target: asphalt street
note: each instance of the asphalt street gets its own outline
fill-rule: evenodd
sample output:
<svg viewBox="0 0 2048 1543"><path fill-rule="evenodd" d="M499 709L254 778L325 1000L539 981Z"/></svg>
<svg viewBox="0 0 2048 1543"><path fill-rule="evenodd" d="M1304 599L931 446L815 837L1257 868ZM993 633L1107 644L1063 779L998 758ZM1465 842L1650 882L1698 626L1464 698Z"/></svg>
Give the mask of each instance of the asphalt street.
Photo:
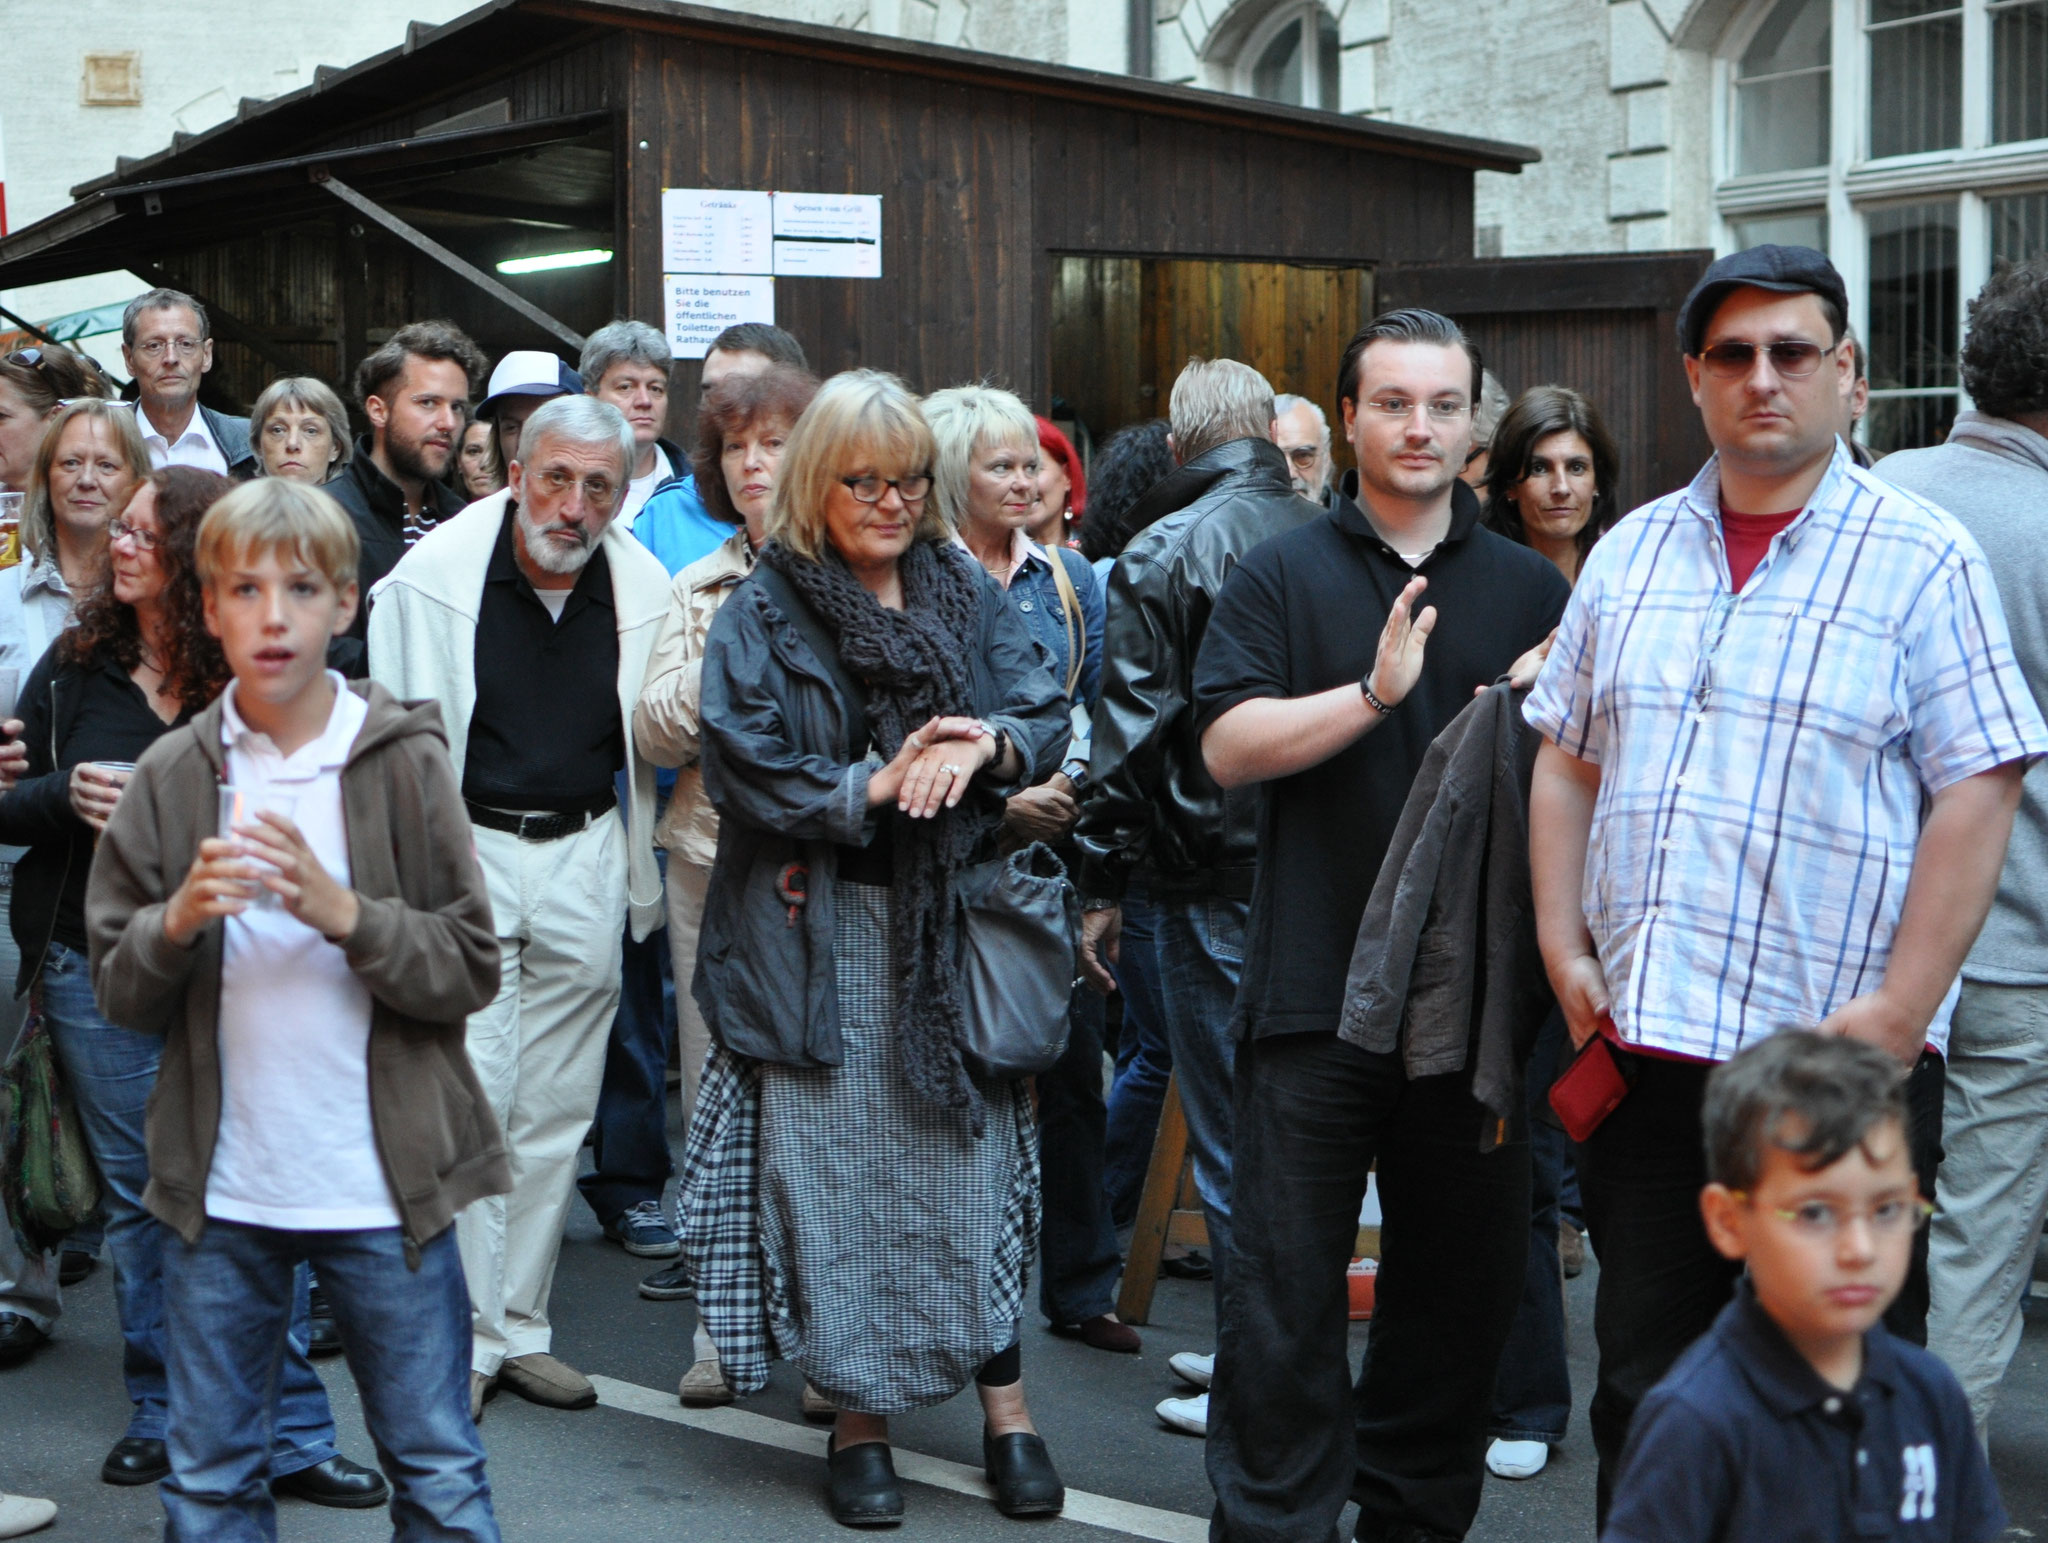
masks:
<svg viewBox="0 0 2048 1543"><path fill-rule="evenodd" d="M822 1504L823 1431L800 1420L797 1378L780 1365L770 1388L728 1411L684 1411L673 1388L688 1359L693 1305L642 1301L632 1288L649 1266L608 1244L579 1201L556 1284L557 1352L601 1381L605 1402L591 1412L555 1413L500 1395L483 1422L497 1511L508 1543L587 1543L592 1540L844 1539ZM1026 1384L1034 1413L1071 1493L1068 1515L1054 1522L1009 1522L993 1512L979 1481L979 1419L972 1395L893 1423L909 1503L901 1538L1098 1543L1129 1536L1192 1543L1207 1536L1208 1493L1199 1441L1162 1429L1151 1406L1178 1388L1166 1360L1178 1348L1208 1349L1212 1319L1207 1285L1163 1281L1141 1356L1107 1356L1032 1327L1025 1337ZM155 1491L115 1489L97 1481L97 1466L126 1419L110 1279L104 1267L70 1295L57 1339L23 1367L0 1373L0 1488L55 1498L64 1509L50 1539L137 1540L161 1534ZM1593 1460L1583 1412L1592 1372L1591 1312L1597 1271L1591 1268L1568 1291L1576 1407L1568 1437L1539 1478L1516 1483L1489 1479L1472 1543L1524 1543L1592 1537ZM2019 1538L2048 1535L2048 1314L2031 1318L1994 1429L1994 1465ZM288 1501L280 1507L280 1536L289 1543L367 1543L390 1534L382 1512L335 1512ZM344 1361L322 1361L348 1454L372 1457ZM1364 1325L1354 1327L1353 1354L1362 1348Z"/></svg>

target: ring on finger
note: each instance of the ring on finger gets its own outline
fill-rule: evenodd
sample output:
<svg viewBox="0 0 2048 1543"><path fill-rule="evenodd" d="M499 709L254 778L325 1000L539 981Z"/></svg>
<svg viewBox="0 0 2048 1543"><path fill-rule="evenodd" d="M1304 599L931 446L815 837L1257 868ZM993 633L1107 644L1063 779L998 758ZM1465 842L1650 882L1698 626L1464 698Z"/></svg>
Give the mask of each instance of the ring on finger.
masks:
<svg viewBox="0 0 2048 1543"><path fill-rule="evenodd" d="M943 770L956 779L962 774L962 766L952 763L943 763Z"/></svg>

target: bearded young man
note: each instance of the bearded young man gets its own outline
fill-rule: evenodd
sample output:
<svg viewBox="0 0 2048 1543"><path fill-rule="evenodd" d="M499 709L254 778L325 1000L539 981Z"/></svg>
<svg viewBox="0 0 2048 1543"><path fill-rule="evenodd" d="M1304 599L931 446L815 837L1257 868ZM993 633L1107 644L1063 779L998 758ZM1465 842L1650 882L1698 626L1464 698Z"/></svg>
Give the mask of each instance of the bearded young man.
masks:
<svg viewBox="0 0 2048 1543"><path fill-rule="evenodd" d="M443 481L459 442L466 404L487 363L481 350L461 331L448 322L430 321L405 325L358 365L355 385L371 428L341 473L323 487L349 512L361 544L359 591L366 596L423 533L462 509L466 499ZM356 616L350 635L365 635L366 609Z"/></svg>
<svg viewBox="0 0 2048 1543"><path fill-rule="evenodd" d="M662 565L615 522L637 452L631 425L613 405L575 395L547 401L527 420L507 487L431 530L377 586L369 634L370 675L402 699L439 701L498 931L502 980L496 1000L468 1020L467 1049L505 1134L515 1180L512 1193L474 1202L458 1217L458 1238L473 1308L472 1415L502 1385L536 1403L567 1410L595 1405L593 1384L553 1355L548 1300L583 1138L597 1106L609 1031L620 993L622 924L642 940L661 922L663 893L653 857L654 769L634 745L631 716L669 597ZM628 807L619 811L614 779L627 771Z"/></svg>

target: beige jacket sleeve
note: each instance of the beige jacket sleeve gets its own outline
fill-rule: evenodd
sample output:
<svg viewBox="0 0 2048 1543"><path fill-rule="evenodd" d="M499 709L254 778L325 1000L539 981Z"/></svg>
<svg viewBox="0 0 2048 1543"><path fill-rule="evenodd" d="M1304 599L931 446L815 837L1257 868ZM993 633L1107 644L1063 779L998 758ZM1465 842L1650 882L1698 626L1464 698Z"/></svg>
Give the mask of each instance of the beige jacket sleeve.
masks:
<svg viewBox="0 0 2048 1543"><path fill-rule="evenodd" d="M656 635L640 697L634 709L633 728L636 743L649 761L658 767L680 768L695 764L700 754L700 714L703 637L715 607L703 607L686 571L672 583L670 607Z"/></svg>

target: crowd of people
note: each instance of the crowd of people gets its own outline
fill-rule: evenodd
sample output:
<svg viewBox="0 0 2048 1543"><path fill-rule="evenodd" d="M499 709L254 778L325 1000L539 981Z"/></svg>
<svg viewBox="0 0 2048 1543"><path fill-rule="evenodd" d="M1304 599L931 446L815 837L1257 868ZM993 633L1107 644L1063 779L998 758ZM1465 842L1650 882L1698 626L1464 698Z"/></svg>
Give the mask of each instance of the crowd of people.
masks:
<svg viewBox="0 0 2048 1543"><path fill-rule="evenodd" d="M1189 361L1161 421L1124 426L1095 449L988 383L917 394L874 369L817 378L798 339L762 323L728 328L705 357L697 403L673 403L667 341L634 319L592 333L578 358L482 351L447 321L401 326L356 367L351 402L312 377L273 380L241 420L199 403L214 347L200 301L158 288L126 308L127 403L88 359L50 343L0 359L0 489L23 493L19 564L0 572L0 841L8 844L11 1075L41 1055L92 1160L98 1198L54 1230L16 1202L0 1235L0 1368L62 1337L63 1292L110 1258L132 1413L99 1470L108 1484L159 1484L170 1538L269 1536L275 1496L390 1511L398 1538L498 1538L480 1426L499 1393L570 1411L599 1399L552 1332L555 1265L575 1196L648 1272L642 1295L698 1304L674 1351L686 1405L757 1394L778 1357L802 1372L804 1416L832 1423L824 1494L845 1526L903 1520L888 1419L976 1389L993 1503L1008 1517L1058 1513L1066 1493L1023 1388L1030 1274L1046 1327L1109 1355L1141 1349L1116 1292L1170 1082L1177 1092L1208 1243L1167 1268L1213 1282L1217 1343L1179 1348L1161 1421L1205 1440L1217 1539L1326 1543L1350 1502L1364 1543L1462 1539L1485 1482L1540 1474L1571 1413L1562 1275L1597 1256L1596 1525L1611 1540L1997 1536L2005 1523L1984 1447L2047 1210L2048 556L2028 524L2048 490L2048 262L2001 268L1971 306L1963 412L1945 445L1870 461L1854 434L1868 392L1840 278L1819 252L1766 245L1716 261L1679 313L1679 350L1715 456L1689 486L1624 514L1621 445L1568 385L1506 391L1453 318L1412 308L1374 317L1343 351L1336 414L1231 359ZM1054 957L971 938L970 900L1003 883L1046 896ZM1382 1217L1369 1351L1353 1372L1347 1280L1370 1187ZM343 1455L315 1357L342 1353L361 1393L376 1463ZM48 1524L49 1502L0 1495L0 1538Z"/></svg>

